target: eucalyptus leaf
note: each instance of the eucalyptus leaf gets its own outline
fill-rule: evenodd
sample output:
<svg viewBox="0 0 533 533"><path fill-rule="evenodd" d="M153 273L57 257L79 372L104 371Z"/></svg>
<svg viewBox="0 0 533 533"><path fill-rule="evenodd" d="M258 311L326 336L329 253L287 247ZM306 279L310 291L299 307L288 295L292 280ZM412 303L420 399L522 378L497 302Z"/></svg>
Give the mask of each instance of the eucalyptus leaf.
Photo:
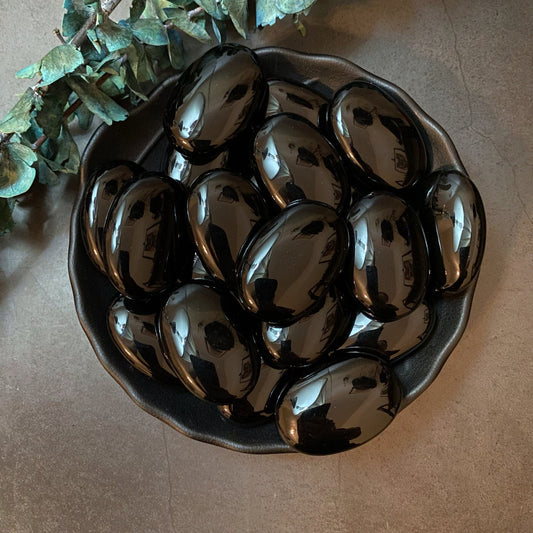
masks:
<svg viewBox="0 0 533 533"><path fill-rule="evenodd" d="M2 122L0 122L0 131L6 133L12 133L14 132L21 133L27 130L30 126L31 116L34 110L39 110L43 104L41 96L37 94L30 88L28 88L21 97Z"/></svg>
<svg viewBox="0 0 533 533"><path fill-rule="evenodd" d="M13 204L11 200L4 198L0 198L0 236L12 230L14 223L12 215Z"/></svg>
<svg viewBox="0 0 533 533"><path fill-rule="evenodd" d="M95 29L89 29L86 33L87 37L89 41L93 46L96 51L100 54L104 53L98 36Z"/></svg>
<svg viewBox="0 0 533 533"><path fill-rule="evenodd" d="M78 126L84 131L88 130L91 126L93 121L94 115L87 107L84 103L75 110L75 115L78 121Z"/></svg>
<svg viewBox="0 0 533 533"><path fill-rule="evenodd" d="M226 26L226 22L222 20L218 20L212 16L211 21L213 32L215 36L219 43L223 43L226 41L227 33Z"/></svg>
<svg viewBox="0 0 533 533"><path fill-rule="evenodd" d="M54 159L54 162L61 167L60 172L67 173L78 173L80 161L80 156L78 148L67 126L63 126L63 127L57 141L58 149L57 153Z"/></svg>
<svg viewBox="0 0 533 533"><path fill-rule="evenodd" d="M133 24L132 27L133 34L141 41L147 44L159 46L168 44L168 38L164 26L160 20L156 18L151 18L149 19L140 19Z"/></svg>
<svg viewBox="0 0 533 533"><path fill-rule="evenodd" d="M42 129L45 134L50 138L55 139L59 136L63 120L63 115L71 90L63 79L50 86L43 99L43 103L42 107L37 114L35 118L37 123Z"/></svg>
<svg viewBox="0 0 533 533"><path fill-rule="evenodd" d="M228 10L228 14L230 17L236 29L240 35L246 38L246 31L248 14L247 7L247 0L223 0L224 4Z"/></svg>
<svg viewBox="0 0 533 533"><path fill-rule="evenodd" d="M169 59L172 67L177 70L181 70L185 67L184 52L183 43L181 37L179 33L176 29L172 28L168 28L167 30L168 40L169 38L168 53Z"/></svg>
<svg viewBox="0 0 533 533"><path fill-rule="evenodd" d="M36 162L37 158L34 152L28 147L17 142L10 142L0 146L0 197L5 198L11 198L24 193L30 188L35 178L36 172L32 165Z"/></svg>
<svg viewBox="0 0 533 533"><path fill-rule="evenodd" d="M108 18L106 18L101 24L96 27L96 33L99 39L104 42L109 52L113 52L128 47L131 43L133 35L131 29L123 25L117 24Z"/></svg>
<svg viewBox="0 0 533 533"><path fill-rule="evenodd" d="M138 20L141 16L142 15L146 5L146 0L133 0L130 9L130 22L132 23Z"/></svg>
<svg viewBox="0 0 533 533"><path fill-rule="evenodd" d="M278 18L282 19L285 15L277 6L276 0L257 0L256 5L256 27L263 27L270 26L274 24Z"/></svg>
<svg viewBox="0 0 533 533"><path fill-rule="evenodd" d="M166 8L164 11L170 22L178 29L198 40L202 42L211 42L211 38L205 28L205 19L191 20L183 9L177 8Z"/></svg>
<svg viewBox="0 0 533 533"><path fill-rule="evenodd" d="M42 58L40 70L42 77L42 81L40 85L49 85L62 78L65 74L73 72L77 68L84 63L84 58L82 53L72 45L67 44L55 47Z"/></svg>
<svg viewBox="0 0 533 533"><path fill-rule="evenodd" d="M307 9L314 4L317 0L276 0L276 4L280 11L286 14L295 14L303 11Z"/></svg>
<svg viewBox="0 0 533 533"><path fill-rule="evenodd" d="M84 2L79 0L65 0L63 6L66 11L63 17L62 24L62 34L67 40L73 37L81 28L91 14L91 10L85 6Z"/></svg>
<svg viewBox="0 0 533 533"><path fill-rule="evenodd" d="M148 97L143 93L141 88L133 72L130 64L127 63L121 67L121 77L123 78L126 85L133 94L142 100L147 101Z"/></svg>
<svg viewBox="0 0 533 533"><path fill-rule="evenodd" d="M16 78L28 78L30 79L35 77L40 71L41 62L40 61L38 62L33 64L18 71L15 75Z"/></svg>
<svg viewBox="0 0 533 533"><path fill-rule="evenodd" d="M196 4L204 9L207 14L213 18L219 20L224 20L228 15L228 10L224 4L220 1L214 0L196 0Z"/></svg>
<svg viewBox="0 0 533 533"><path fill-rule="evenodd" d="M47 162L48 160L44 157L38 153L37 176L40 183L47 185L56 185L59 181L59 176L52 170Z"/></svg>
<svg viewBox="0 0 533 533"><path fill-rule="evenodd" d="M109 126L112 122L125 120L127 117L127 111L124 109L111 98L102 91L94 84L89 84L83 80L71 77L66 80L69 85L91 112L101 118Z"/></svg>

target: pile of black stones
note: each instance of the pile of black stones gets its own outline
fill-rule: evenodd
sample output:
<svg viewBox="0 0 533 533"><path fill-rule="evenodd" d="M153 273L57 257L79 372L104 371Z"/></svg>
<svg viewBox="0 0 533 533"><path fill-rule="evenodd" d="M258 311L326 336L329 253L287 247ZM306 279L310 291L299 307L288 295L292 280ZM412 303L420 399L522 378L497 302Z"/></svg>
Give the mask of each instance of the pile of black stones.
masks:
<svg viewBox="0 0 533 533"><path fill-rule="evenodd" d="M328 101L305 85L265 78L253 50L229 43L209 50L180 76L162 122L170 144L163 172L148 170L131 161L112 161L94 171L86 187L81 219L87 254L119 293L108 311L108 329L120 352L137 370L155 379L182 385L196 397L215 404L229 423L256 425L274 418L281 437L296 450L311 454L330 454L359 446L380 433L396 417L403 391L390 362L421 346L434 326L433 300L443 294L460 292L475 279L482 251L481 200L470 179L454 170L429 173L431 154L422 128L398 98L367 80L351 80Z"/></svg>

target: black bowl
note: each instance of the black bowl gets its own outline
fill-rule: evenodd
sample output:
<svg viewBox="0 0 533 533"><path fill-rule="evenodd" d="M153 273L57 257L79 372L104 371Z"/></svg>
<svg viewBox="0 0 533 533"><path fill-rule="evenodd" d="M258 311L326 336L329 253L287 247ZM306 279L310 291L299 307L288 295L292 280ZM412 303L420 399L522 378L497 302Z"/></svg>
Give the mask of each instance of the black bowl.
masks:
<svg viewBox="0 0 533 533"><path fill-rule="evenodd" d="M292 451L282 440L273 421L258 427L238 426L223 419L215 405L208 404L194 397L183 388L151 379L132 367L114 345L107 328L107 310L116 294L110 283L92 264L83 245L80 220L82 200L90 170L109 160L126 159L135 161L152 170L159 170L167 145L163 135L161 121L165 104L177 77L172 77L161 84L144 104L134 110L126 121L107 126L102 125L94 133L82 157L80 189L72 214L69 255L69 272L79 319L102 365L140 407L191 438L246 453L276 453ZM307 54L274 47L255 50L268 78L280 78L306 85L329 99L336 90L357 78L370 81L392 94L421 131L429 157L428 174L441 170L466 173L453 144L444 130L434 121L403 91L394 85L367 72L349 61L333 56ZM434 305L436 324L424 344L392 364L405 393L400 408L404 408L420 395L432 382L459 341L467 323L476 284L475 280L460 294L445 293L435 298Z"/></svg>

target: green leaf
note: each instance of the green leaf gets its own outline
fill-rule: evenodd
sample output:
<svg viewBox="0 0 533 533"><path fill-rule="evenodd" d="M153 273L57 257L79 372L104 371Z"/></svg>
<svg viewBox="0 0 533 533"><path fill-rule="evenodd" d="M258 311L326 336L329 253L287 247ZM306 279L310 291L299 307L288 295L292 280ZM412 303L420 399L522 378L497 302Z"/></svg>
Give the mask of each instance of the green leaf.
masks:
<svg viewBox="0 0 533 533"><path fill-rule="evenodd" d="M35 77L40 71L41 62L40 61L38 62L33 64L18 71L15 75L16 78L28 78L30 79Z"/></svg>
<svg viewBox="0 0 533 533"><path fill-rule="evenodd" d="M48 159L41 155L37 154L38 161L37 168L37 176L40 183L48 185L56 185L59 181L59 176L50 168Z"/></svg>
<svg viewBox="0 0 533 533"><path fill-rule="evenodd" d="M81 79L77 79L70 77L66 81L91 112L97 115L108 125L115 121L124 121L127 117L127 111L120 106L111 98L93 84L90 84Z"/></svg>
<svg viewBox="0 0 533 533"><path fill-rule="evenodd" d="M257 0L256 5L256 27L264 27L273 25L276 21L277 17L281 19L286 15L278 9L276 0Z"/></svg>
<svg viewBox="0 0 533 533"><path fill-rule="evenodd" d="M226 21L218 20L212 16L211 21L213 32L219 43L222 43L226 41L227 36L226 25Z"/></svg>
<svg viewBox="0 0 533 533"><path fill-rule="evenodd" d="M64 125L59 136L57 141L58 149L57 153L54 159L54 163L60 166L61 168L60 172L67 173L78 173L80 161L80 156L78 148L67 126Z"/></svg>
<svg viewBox="0 0 533 533"><path fill-rule="evenodd" d="M83 104L77 108L75 112L75 116L77 117L78 121L78 125L81 129L85 131L89 129L93 122L94 114L89 110L85 104Z"/></svg>
<svg viewBox="0 0 533 533"><path fill-rule="evenodd" d="M55 139L59 136L63 120L63 115L71 90L63 79L50 86L43 99L43 106L37 114L35 118L37 123L42 129L45 134L50 138Z"/></svg>
<svg viewBox="0 0 533 533"><path fill-rule="evenodd" d="M181 70L185 67L184 54L183 43L179 33L176 29L172 28L167 28L167 34L169 39L168 52L169 59L172 67L177 70Z"/></svg>
<svg viewBox="0 0 533 533"><path fill-rule="evenodd" d="M41 69L42 81L40 85L49 85L62 78L65 74L73 72L77 68L84 63L84 59L83 54L72 45L59 45L54 48L44 56L41 62Z"/></svg>
<svg viewBox="0 0 533 533"><path fill-rule="evenodd" d="M103 50L98 36L95 29L88 29L86 33L89 41L93 46L97 53L102 54Z"/></svg>
<svg viewBox="0 0 533 533"><path fill-rule="evenodd" d="M301 12L307 9L314 4L317 0L276 0L276 5L280 11L286 14L293 14Z"/></svg>
<svg viewBox="0 0 533 533"><path fill-rule="evenodd" d="M2 122L0 122L0 131L7 133L22 133L29 129L31 120L32 112L41 108L42 106L42 100L41 96L37 94L30 88L28 88L21 97Z"/></svg>
<svg viewBox="0 0 533 533"><path fill-rule="evenodd" d="M196 0L196 4L204 9L205 12L213 18L220 20L224 20L228 14L228 10L224 4L215 0Z"/></svg>
<svg viewBox="0 0 533 533"><path fill-rule="evenodd" d="M247 4L247 0L223 0L226 7L229 15L236 29L240 35L246 38L247 16L248 18Z"/></svg>
<svg viewBox="0 0 533 533"><path fill-rule="evenodd" d="M11 142L0 146L0 197L5 198L11 198L24 193L29 189L33 182L36 174L36 170L32 166L37 160L35 153L28 147L22 144L15 142Z"/></svg>
<svg viewBox="0 0 533 533"><path fill-rule="evenodd" d="M168 44L168 38L164 26L158 18L151 18L149 19L140 19L133 24L132 27L133 34L141 41L147 44L159 46Z"/></svg>
<svg viewBox="0 0 533 533"><path fill-rule="evenodd" d="M132 44L127 51L128 61L130 64L134 75L138 83L143 83L149 81L156 82L157 80L151 64L147 57L144 45L135 38Z"/></svg>
<svg viewBox="0 0 533 533"><path fill-rule="evenodd" d="M121 67L121 75L124 80L126 85L133 94L144 101L148 100L147 96L143 93L141 88L135 76L129 63L127 63Z"/></svg>
<svg viewBox="0 0 533 533"><path fill-rule="evenodd" d="M96 29L96 33L99 39L104 42L109 52L117 51L128 47L131 43L133 35L131 29L125 26L116 23L107 17Z"/></svg>
<svg viewBox="0 0 533 533"><path fill-rule="evenodd" d="M4 198L0 198L0 236L10 231L14 227L14 222L12 217L13 203L8 199Z"/></svg>
<svg viewBox="0 0 533 533"><path fill-rule="evenodd" d="M130 9L130 22L132 23L138 20L141 16L145 8L146 4L146 0L133 0Z"/></svg>
<svg viewBox="0 0 533 533"><path fill-rule="evenodd" d="M65 0L63 6L66 11L63 17L62 24L62 33L65 39L70 39L78 32L91 14L91 10L85 6L84 2L79 0Z"/></svg>
<svg viewBox="0 0 533 533"><path fill-rule="evenodd" d="M177 8L166 8L164 11L170 22L185 33L202 42L211 42L211 38L205 28L205 19L202 19L195 21L190 20L187 14L183 9Z"/></svg>

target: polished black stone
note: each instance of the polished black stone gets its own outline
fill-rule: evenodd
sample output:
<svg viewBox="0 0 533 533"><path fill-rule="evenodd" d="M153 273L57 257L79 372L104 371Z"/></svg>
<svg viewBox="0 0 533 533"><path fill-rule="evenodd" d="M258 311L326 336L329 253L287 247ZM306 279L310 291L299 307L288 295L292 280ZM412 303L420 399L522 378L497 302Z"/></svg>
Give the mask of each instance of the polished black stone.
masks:
<svg viewBox="0 0 533 533"><path fill-rule="evenodd" d="M107 272L110 280L117 290L128 297L141 299L171 289L192 264L192 250L186 236L186 222L183 213L185 194L183 186L174 180L154 173L147 173L140 179L123 188L112 207L106 226L105 256Z"/></svg>
<svg viewBox="0 0 533 533"><path fill-rule="evenodd" d="M276 369L262 362L260 368L259 374L257 382L252 390L246 397L236 401L231 404L224 405L219 407L221 414L226 418L234 422L251 425L262 423L269 420L273 416L275 408L276 401L279 395L280 389L283 385L283 379L287 371L282 369Z"/></svg>
<svg viewBox="0 0 533 533"><path fill-rule="evenodd" d="M254 53L248 48L233 44L224 44L211 49L193 64L182 74L169 102L164 119L164 126L171 142L177 149L197 162L210 159L224 148L232 140L244 132L258 116L264 115L264 108L266 104L267 85Z"/></svg>
<svg viewBox="0 0 533 533"><path fill-rule="evenodd" d="M373 438L387 427L396 415L401 398L401 389L398 381L387 363L364 351L353 352L351 358L340 362L334 363L299 380L290 387L279 403L276 412L276 419L279 432L283 439L298 451L314 455L325 455L345 451L361 445Z"/></svg>
<svg viewBox="0 0 533 533"><path fill-rule="evenodd" d="M222 168L227 168L229 153L225 151L219 154L212 160L204 164L195 164L188 160L185 156L175 149L171 148L168 153L167 157L167 161L165 166L167 175L173 179L179 181L188 187L191 186L195 179L205 172L211 170Z"/></svg>
<svg viewBox="0 0 533 533"><path fill-rule="evenodd" d="M401 199L389 193L376 193L365 197L354 205L349 212L348 219L353 229L352 288L356 298L370 315L380 321L391 321L406 315L416 308L424 296L428 283L429 267L427 247L421 224L414 210Z"/></svg>
<svg viewBox="0 0 533 533"><path fill-rule="evenodd" d="M296 367L309 365L338 346L342 340L338 337L346 330L346 315L343 307L339 290L334 285L328 292L321 307L315 312L304 317L289 326L280 326L263 322L262 327L262 337L267 350L265 357L269 357L273 363L281 367Z"/></svg>
<svg viewBox="0 0 533 533"><path fill-rule="evenodd" d="M430 258L433 283L440 289L457 292L468 286L476 277L480 267L485 241L485 217L481 198L470 178L454 172L438 174L434 187L430 191L426 204L426 211L423 216L424 224L431 253Z"/></svg>
<svg viewBox="0 0 533 533"><path fill-rule="evenodd" d="M269 118L257 133L254 141L253 156L259 178L276 203L282 208L297 200L306 199L322 202L340 211L348 205L350 193L350 186L340 157L335 149L316 127L302 118L292 114L281 114Z"/></svg>
<svg viewBox="0 0 533 533"><path fill-rule="evenodd" d="M391 322L383 322L370 318L362 312L354 312L351 318L348 336L339 348L368 347L376 349L389 359L398 358L421 344L427 337L432 330L435 321L432 307L423 302L410 314Z"/></svg>
<svg viewBox="0 0 533 533"><path fill-rule="evenodd" d="M329 123L337 140L353 163L362 168L377 185L401 189L414 183L426 169L427 159L423 141L414 124L400 108L391 95L370 82L359 80L342 87L334 96L329 112Z"/></svg>
<svg viewBox="0 0 533 533"><path fill-rule="evenodd" d="M157 315L159 311L158 307L153 305L149 306L118 296L111 305L108 311L108 325L111 336L116 345L128 362L141 372L151 377L169 376L176 378L175 374L169 365L161 349L156 332Z"/></svg>
<svg viewBox="0 0 533 533"><path fill-rule="evenodd" d="M196 181L188 196L187 205L187 215L196 244L197 252L208 273L220 281L226 282L228 286L234 287L236 282L235 262L241 248L258 223L262 222L267 217L267 207L259 191L250 181L239 175L225 170L216 170L205 174Z"/></svg>
<svg viewBox="0 0 533 533"><path fill-rule="evenodd" d="M163 347L173 368L187 389L196 396L204 400L220 404L227 404L244 397L251 391L257 380L260 363L260 358L255 349L252 340L251 329L240 306L229 293L222 292L204 283L196 282L185 284L172 292L161 313L159 329Z"/></svg>
<svg viewBox="0 0 533 533"><path fill-rule="evenodd" d="M269 80L268 85L269 97L267 107L266 116L270 116L282 113L294 113L305 118L318 127L322 124L326 111L327 105L327 100L307 87L299 85L283 80Z"/></svg>
<svg viewBox="0 0 533 533"><path fill-rule="evenodd" d="M124 184L138 177L143 171L142 167L130 161L119 161L108 163L93 173L86 188L81 216L82 233L88 254L93 263L101 272L105 273L104 258L104 252L105 236L104 231L106 219L111 205Z"/></svg>
<svg viewBox="0 0 533 533"><path fill-rule="evenodd" d="M237 287L241 301L245 308L267 322L287 324L298 319L311 312L320 305L322 299L338 275L343 264L348 250L349 235L346 223L330 206L308 201L302 201L289 206L263 226L241 251L237 267L238 277Z"/></svg>

